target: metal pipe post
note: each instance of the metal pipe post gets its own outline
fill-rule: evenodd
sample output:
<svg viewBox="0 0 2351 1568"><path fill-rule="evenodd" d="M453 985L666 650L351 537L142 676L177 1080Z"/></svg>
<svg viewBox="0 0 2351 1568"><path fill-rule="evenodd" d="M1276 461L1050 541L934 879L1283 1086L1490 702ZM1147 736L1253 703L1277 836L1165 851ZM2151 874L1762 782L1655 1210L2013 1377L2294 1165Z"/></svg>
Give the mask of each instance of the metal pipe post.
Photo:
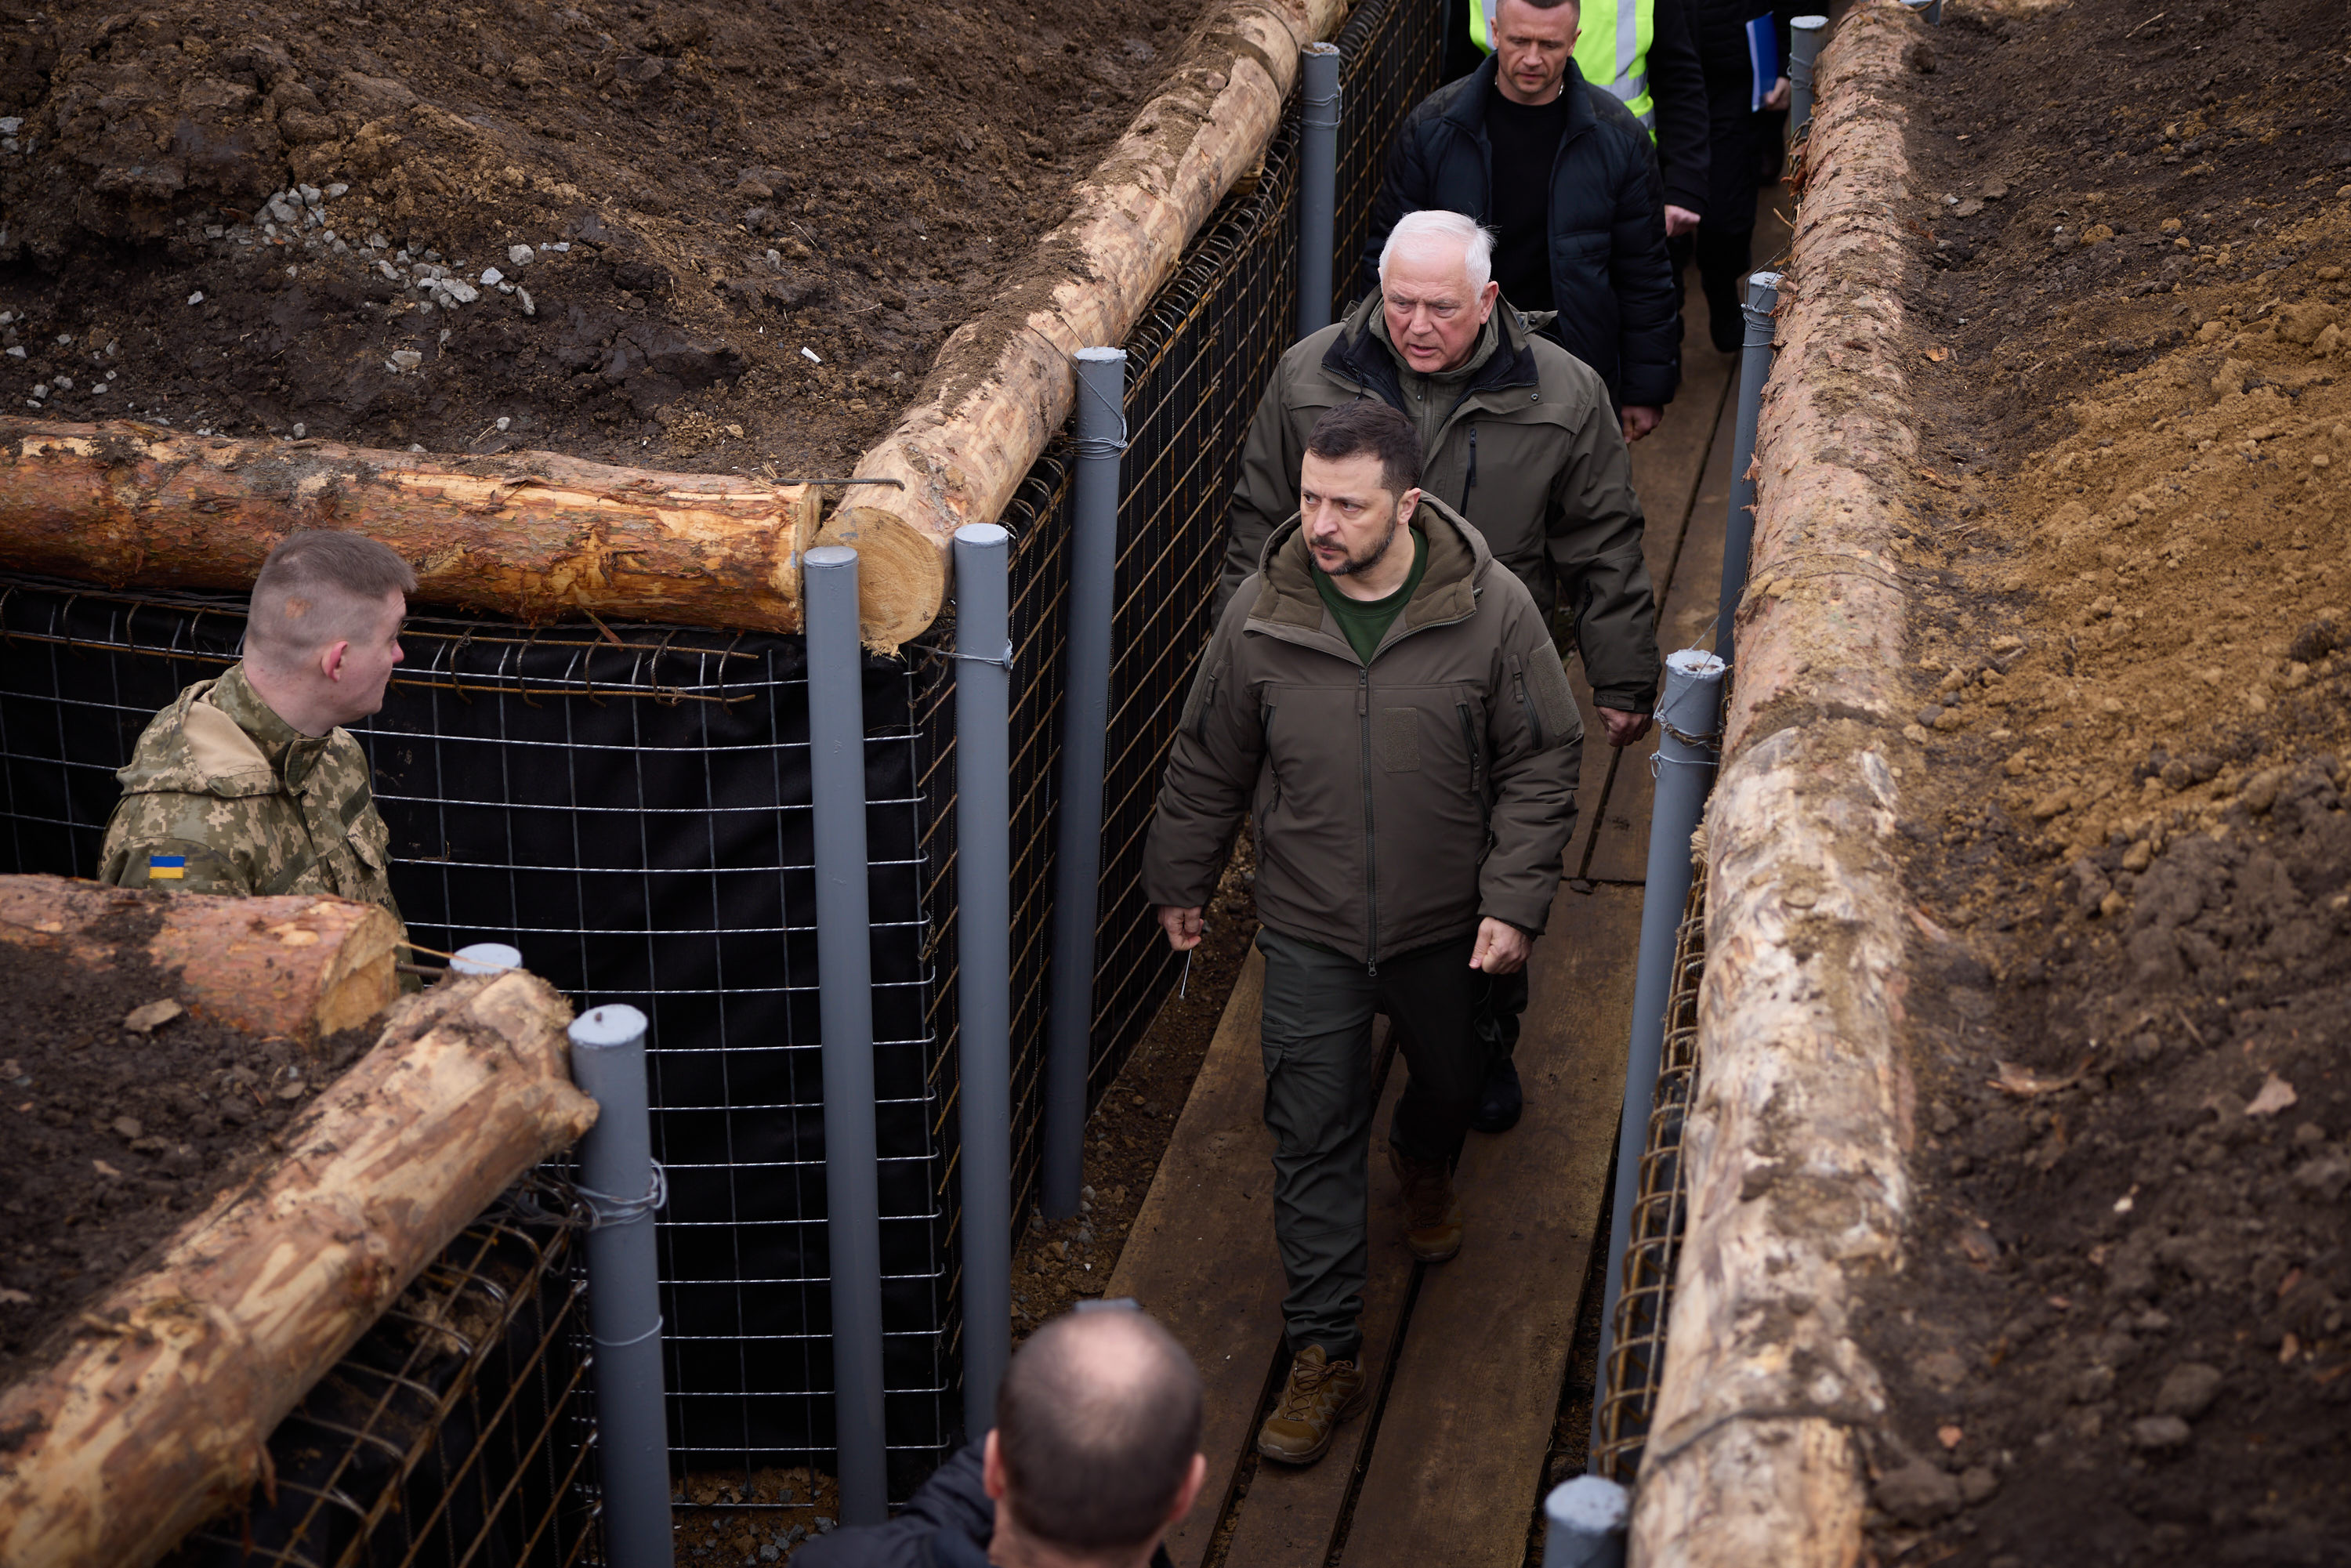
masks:
<svg viewBox="0 0 2351 1568"><path fill-rule="evenodd" d="M634 1007L617 1003L592 1009L569 1027L574 1083L598 1103L599 1118L579 1145L580 1191L594 1217L585 1239L604 1529L613 1568L669 1568L673 1562L670 1478L665 1417L654 1213L663 1197L651 1156L646 1062L647 1019ZM498 945L486 944L463 950L459 962Z"/></svg>
<svg viewBox="0 0 2351 1568"><path fill-rule="evenodd" d="M1302 109L1301 150L1298 335L1301 339L1331 324L1333 308L1337 139L1341 118L1341 55L1335 45L1315 41L1301 49Z"/></svg>
<svg viewBox="0 0 2351 1568"><path fill-rule="evenodd" d="M1009 1358L1011 1215L1009 704L1008 534L995 524L967 524L956 529L952 550L956 613L956 818L958 1011L966 1428L974 1441L993 1426L997 1392Z"/></svg>
<svg viewBox="0 0 2351 1568"><path fill-rule="evenodd" d="M1609 1368L1626 1249L1633 1236L1633 1223L1662 1051L1666 1009L1671 989L1674 945L1691 882L1691 838L1699 821L1715 771L1724 661L1701 650L1682 650L1668 656L1658 708L1659 735L1643 910L1597 1364L1601 1386L1593 1400L1594 1438Z"/></svg>
<svg viewBox="0 0 2351 1568"><path fill-rule="evenodd" d="M1792 141L1803 135L1813 112L1814 68L1830 21L1825 16L1805 16L1791 18L1790 72L1792 92L1787 131Z"/></svg>
<svg viewBox="0 0 2351 1568"><path fill-rule="evenodd" d="M804 557L803 601L807 632L830 1276L839 1477L843 1524L879 1524L887 1520L878 1184L872 1051L871 960L857 553L845 546L810 549Z"/></svg>
<svg viewBox="0 0 2351 1568"><path fill-rule="evenodd" d="M467 946L457 950L450 964L450 973L462 976L491 975L522 967L522 958L518 950L509 945L495 943L479 943Z"/></svg>
<svg viewBox="0 0 2351 1568"><path fill-rule="evenodd" d="M1572 1479L1550 1490L1545 1502L1547 1528L1542 1568L1624 1568L1631 1494L1621 1484L1593 1474Z"/></svg>
<svg viewBox="0 0 2351 1568"><path fill-rule="evenodd" d="M1042 1161L1042 1208L1050 1219L1078 1212L1091 1047L1102 803L1122 454L1125 448L1123 350L1090 347L1077 351L1076 449L1066 667L1063 698L1052 960Z"/></svg>
<svg viewBox="0 0 2351 1568"><path fill-rule="evenodd" d="M1715 644L1726 664L1735 659L1735 616L1746 591L1752 541L1756 485L1750 474L1757 440L1761 399L1774 361L1774 314L1782 274L1759 271L1750 277L1742 309L1745 329L1732 460L1732 475Z"/></svg>

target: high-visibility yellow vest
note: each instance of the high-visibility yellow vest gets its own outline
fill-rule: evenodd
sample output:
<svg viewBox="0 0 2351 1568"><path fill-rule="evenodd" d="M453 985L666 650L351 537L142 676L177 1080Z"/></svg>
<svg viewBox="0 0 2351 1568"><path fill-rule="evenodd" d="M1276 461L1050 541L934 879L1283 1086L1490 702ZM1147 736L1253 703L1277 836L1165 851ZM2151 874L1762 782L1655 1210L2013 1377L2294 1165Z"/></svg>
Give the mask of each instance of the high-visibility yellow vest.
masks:
<svg viewBox="0 0 2351 1568"><path fill-rule="evenodd" d="M1647 80L1646 57L1654 38L1654 0L1584 0L1580 10L1581 32L1573 52L1577 67L1586 80L1613 93L1656 136L1654 104ZM1482 51L1492 53L1499 0L1469 0L1471 38Z"/></svg>

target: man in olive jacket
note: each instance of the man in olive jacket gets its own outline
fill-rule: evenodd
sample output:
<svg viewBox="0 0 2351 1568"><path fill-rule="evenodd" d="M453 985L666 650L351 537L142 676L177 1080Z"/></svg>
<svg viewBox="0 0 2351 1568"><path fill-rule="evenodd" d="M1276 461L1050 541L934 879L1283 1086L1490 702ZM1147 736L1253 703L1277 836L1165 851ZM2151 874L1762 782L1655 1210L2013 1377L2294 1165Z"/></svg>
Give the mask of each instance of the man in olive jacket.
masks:
<svg viewBox="0 0 2351 1568"><path fill-rule="evenodd" d="M1145 849L1144 886L1174 947L1190 948L1244 810L1252 813L1265 974L1262 1020L1267 1123L1275 1134L1275 1225L1289 1286L1283 1307L1293 1362L1280 1404L1259 1430L1259 1453L1286 1464L1317 1460L1364 1395L1358 1319L1366 1269L1366 1156L1373 1116L1372 1014L1383 1007L1395 1022L1409 1077L1388 1134L1408 1248L1425 1262L1449 1260L1464 1241L1451 1180L1485 1064L1474 1021L1484 986L1520 970L1547 919L1573 815L1583 729L1572 693L1534 600L1459 516L1419 489L1419 445L1409 421L1380 401L1358 400L1327 412L1313 427L1302 460L1300 515L1282 524L1219 621L1184 712Z"/></svg>

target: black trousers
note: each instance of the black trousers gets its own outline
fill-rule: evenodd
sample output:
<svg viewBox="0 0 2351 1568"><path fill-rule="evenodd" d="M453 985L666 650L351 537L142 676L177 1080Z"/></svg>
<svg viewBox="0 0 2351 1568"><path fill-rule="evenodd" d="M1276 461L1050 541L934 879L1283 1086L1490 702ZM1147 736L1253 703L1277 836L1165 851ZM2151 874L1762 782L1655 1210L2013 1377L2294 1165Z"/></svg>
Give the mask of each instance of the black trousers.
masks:
<svg viewBox="0 0 2351 1568"><path fill-rule="evenodd" d="M1423 1165L1458 1159L1485 1063L1474 1020L1482 974L1468 967L1474 943L1468 937L1367 966L1262 927L1256 940L1266 965L1261 1019L1266 1124L1274 1134L1275 1234L1289 1286L1282 1308L1291 1350L1320 1343L1333 1359L1353 1357L1360 1347L1359 1320L1367 1270L1368 1154L1376 1101L1373 1083L1372 1022L1374 1010L1386 1010L1409 1076L1394 1115L1388 1139L1405 1158Z"/></svg>
<svg viewBox="0 0 2351 1568"><path fill-rule="evenodd" d="M1717 350L1727 353L1740 352L1745 339L1741 304L1746 277L1751 272L1752 226L1730 231L1703 222L1694 235L1684 235L1669 241L1669 252L1677 276L1695 259L1699 271L1701 291L1707 302L1710 340Z"/></svg>

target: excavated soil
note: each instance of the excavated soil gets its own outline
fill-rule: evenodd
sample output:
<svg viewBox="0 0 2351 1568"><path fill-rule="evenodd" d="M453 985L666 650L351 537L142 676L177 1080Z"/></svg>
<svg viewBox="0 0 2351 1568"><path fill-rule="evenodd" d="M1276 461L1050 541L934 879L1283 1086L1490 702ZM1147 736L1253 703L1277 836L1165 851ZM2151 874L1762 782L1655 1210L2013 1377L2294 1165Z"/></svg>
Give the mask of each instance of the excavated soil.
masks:
<svg viewBox="0 0 2351 1568"><path fill-rule="evenodd" d="M1067 208L1069 192L1180 57L1200 0L1125 9L1061 0L891 0L847 10L788 0L749 5L622 0L405 6L368 0L294 0L259 10L227 0L165 0L139 6L0 0L0 407L75 421L134 416L183 428L478 454L526 446L646 465L818 478L844 472L914 392L950 330L973 315Z"/></svg>
<svg viewBox="0 0 2351 1568"><path fill-rule="evenodd" d="M96 940L126 944L122 957L107 968L48 960L11 965L10 1004L0 1015L0 1387L49 1359L56 1339L86 1318L97 1299L220 1193L249 1176L315 1093L373 1042L372 1030L348 1030L310 1050L281 1037L256 1038L185 1010L145 1033L125 1026L136 1009L176 998L177 972L159 973L136 948L156 927L157 911L137 905L91 929Z"/></svg>
<svg viewBox="0 0 2351 1568"><path fill-rule="evenodd" d="M1916 695L1904 838L1918 933L1909 1004L1917 1193L1905 1270L1876 1291L1865 1339L1888 1380L1896 1418L1874 1455L1873 1553L1880 1563L2351 1563L2351 818L2344 810L2351 739L2351 16L2337 0L2149 5L2136 0L2080 0L2057 7L1955 5L1912 52L1902 88L1918 267L1910 395L1923 439L1911 571Z"/></svg>

